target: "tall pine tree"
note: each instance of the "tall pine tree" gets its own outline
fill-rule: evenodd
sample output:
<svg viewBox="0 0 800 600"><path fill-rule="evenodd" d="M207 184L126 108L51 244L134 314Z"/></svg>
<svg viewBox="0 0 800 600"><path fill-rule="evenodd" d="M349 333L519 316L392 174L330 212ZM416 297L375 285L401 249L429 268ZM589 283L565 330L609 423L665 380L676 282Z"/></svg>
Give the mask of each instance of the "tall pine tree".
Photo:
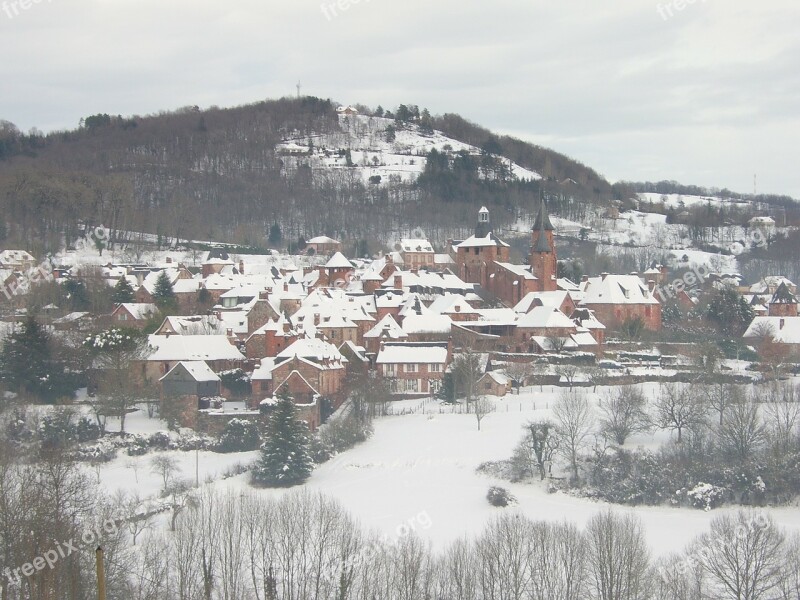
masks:
<svg viewBox="0 0 800 600"><path fill-rule="evenodd" d="M65 373L64 364L55 356L47 333L33 317L29 317L18 330L9 334L4 340L2 352L0 352L0 378L8 389L24 395L28 394L39 400L52 403L63 397L72 396L76 388L75 378Z"/></svg>
<svg viewBox="0 0 800 600"><path fill-rule="evenodd" d="M165 271L161 271L156 281L153 293L153 297L156 304L163 313L174 311L177 307L177 301L171 280Z"/></svg>
<svg viewBox="0 0 800 600"><path fill-rule="evenodd" d="M134 299L134 291L130 283L126 277L122 277L114 287L112 299L115 304L131 303Z"/></svg>
<svg viewBox="0 0 800 600"><path fill-rule="evenodd" d="M266 440L261 449L261 455L253 469L252 478L254 484L272 487L288 487L301 484L307 480L313 469L313 463L310 453L310 435L306 424L297 419L297 410L291 398L286 395L281 395L272 413L267 429Z"/></svg>

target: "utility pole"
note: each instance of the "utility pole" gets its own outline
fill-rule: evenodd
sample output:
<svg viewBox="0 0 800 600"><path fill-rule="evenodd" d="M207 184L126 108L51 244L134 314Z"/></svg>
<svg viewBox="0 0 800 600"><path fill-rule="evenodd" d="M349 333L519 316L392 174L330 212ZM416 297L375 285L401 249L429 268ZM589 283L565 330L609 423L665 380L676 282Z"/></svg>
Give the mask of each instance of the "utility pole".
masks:
<svg viewBox="0 0 800 600"><path fill-rule="evenodd" d="M96 550L96 566L97 576L98 596L98 600L106 600L106 588L104 564L104 552L102 547L98 546Z"/></svg>
<svg viewBox="0 0 800 600"><path fill-rule="evenodd" d="M298 100L300 98L301 82L300 83L299 79L296 85L297 91L297 96Z"/></svg>

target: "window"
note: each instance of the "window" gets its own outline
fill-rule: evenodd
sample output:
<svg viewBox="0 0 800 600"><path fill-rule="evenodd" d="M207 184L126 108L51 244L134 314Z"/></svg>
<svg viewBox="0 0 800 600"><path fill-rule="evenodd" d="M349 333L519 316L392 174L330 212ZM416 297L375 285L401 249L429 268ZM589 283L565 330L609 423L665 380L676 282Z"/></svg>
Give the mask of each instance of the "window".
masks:
<svg viewBox="0 0 800 600"><path fill-rule="evenodd" d="M384 374L387 376L394 376L396 373L396 365L392 364L385 364L384 367Z"/></svg>
<svg viewBox="0 0 800 600"><path fill-rule="evenodd" d="M418 371L418 365L415 363L408 363L404 365L404 371L407 373L414 373Z"/></svg>
<svg viewBox="0 0 800 600"><path fill-rule="evenodd" d="M438 363L433 363L429 365L429 372L435 373L439 373L442 372L442 364Z"/></svg>

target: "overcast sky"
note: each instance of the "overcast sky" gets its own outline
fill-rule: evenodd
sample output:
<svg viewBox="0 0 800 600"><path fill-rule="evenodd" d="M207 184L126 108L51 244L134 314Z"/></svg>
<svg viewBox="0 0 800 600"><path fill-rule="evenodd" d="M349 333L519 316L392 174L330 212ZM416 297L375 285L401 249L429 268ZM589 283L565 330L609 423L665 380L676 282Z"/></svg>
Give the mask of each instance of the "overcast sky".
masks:
<svg viewBox="0 0 800 600"><path fill-rule="evenodd" d="M671 180L752 192L754 174L758 174L758 191L800 196L800 10L797 0L677 0L657 2L648 0L491 0L227 0L0 0L0 116L26 130L35 126L44 131L75 127L82 116L98 113L140 115L189 105L228 106L295 93L295 83L302 81L302 92L342 102L395 107L402 102L429 108L432 113L456 112L486 127L553 148L587 164L612 180Z"/></svg>

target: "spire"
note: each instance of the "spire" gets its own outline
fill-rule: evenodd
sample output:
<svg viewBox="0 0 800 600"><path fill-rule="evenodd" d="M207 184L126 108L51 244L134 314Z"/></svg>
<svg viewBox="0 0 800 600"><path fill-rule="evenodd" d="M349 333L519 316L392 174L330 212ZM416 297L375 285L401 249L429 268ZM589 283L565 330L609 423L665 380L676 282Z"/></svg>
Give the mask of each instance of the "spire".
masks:
<svg viewBox="0 0 800 600"><path fill-rule="evenodd" d="M552 251L546 232L545 220L549 221L545 212L544 218L540 218L543 216L543 209L544 203L542 203L537 221L538 225L538 233L536 245L533 249L534 252L544 252L548 253Z"/></svg>
<svg viewBox="0 0 800 600"><path fill-rule="evenodd" d="M542 228L547 231L553 231L555 230L549 218L543 194L542 195L539 210L533 228L534 231Z"/></svg>
<svg viewBox="0 0 800 600"><path fill-rule="evenodd" d="M791 292L785 282L781 282L770 302L772 304L797 304L797 299Z"/></svg>

